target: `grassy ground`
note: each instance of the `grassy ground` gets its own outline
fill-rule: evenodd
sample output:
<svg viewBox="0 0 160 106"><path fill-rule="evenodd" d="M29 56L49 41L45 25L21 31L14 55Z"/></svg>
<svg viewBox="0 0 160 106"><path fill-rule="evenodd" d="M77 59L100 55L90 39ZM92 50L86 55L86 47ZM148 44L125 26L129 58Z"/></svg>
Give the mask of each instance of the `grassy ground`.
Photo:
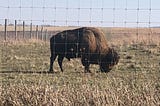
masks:
<svg viewBox="0 0 160 106"><path fill-rule="evenodd" d="M49 66L49 56L50 58L49 44L42 42L31 41L27 42L0 42L0 61L1 65L0 70L0 78L1 84L0 89L0 101L1 105L10 106L20 106L24 105L43 106L53 105L57 106L61 105L96 106L107 106L135 106L139 105L148 106L156 106L160 105L160 52L160 45L129 44L119 45L114 46L119 53L121 57L120 63L108 74L97 72L100 69L95 65L91 65L91 69L92 73L84 73L83 67L78 59L69 61L64 60L64 65L65 69L64 73L61 73L56 61L55 66L56 73L52 74L47 73Z"/></svg>

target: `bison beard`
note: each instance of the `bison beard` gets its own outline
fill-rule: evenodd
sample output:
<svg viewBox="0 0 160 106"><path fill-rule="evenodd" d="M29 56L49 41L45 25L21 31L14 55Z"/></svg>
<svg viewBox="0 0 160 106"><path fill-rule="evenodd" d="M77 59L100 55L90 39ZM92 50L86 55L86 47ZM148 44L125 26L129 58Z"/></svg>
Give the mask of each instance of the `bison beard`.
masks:
<svg viewBox="0 0 160 106"><path fill-rule="evenodd" d="M58 56L58 63L60 67L62 72L63 72L62 63L65 56L69 61L70 59L71 58L81 58L81 61L83 65L85 68L85 72L90 72L89 68L90 64L97 64L100 66L101 72L109 72L112 68L113 66L117 64L119 60L119 56L115 50L111 48L108 47L107 42L103 33L99 29L86 27L82 27L82 28L75 29L73 30L69 30L63 31L51 37L50 42L51 57L50 58L50 72L53 72L53 64L57 56Z"/></svg>

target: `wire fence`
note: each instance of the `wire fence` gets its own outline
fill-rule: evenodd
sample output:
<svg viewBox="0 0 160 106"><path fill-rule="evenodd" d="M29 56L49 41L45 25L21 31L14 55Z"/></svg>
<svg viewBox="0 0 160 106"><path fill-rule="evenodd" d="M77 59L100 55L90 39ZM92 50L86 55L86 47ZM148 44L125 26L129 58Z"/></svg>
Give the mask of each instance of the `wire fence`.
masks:
<svg viewBox="0 0 160 106"><path fill-rule="evenodd" d="M26 1L20 0L8 0L4 1L0 0L0 11L1 9L0 16L0 37L2 41L15 40L24 40L33 39L45 41L49 41L50 37L60 31L68 29L72 29L84 26L91 27L100 27L105 34L110 45L114 47L115 45L119 51L125 54L124 47L135 50L137 49L144 49L143 53L150 53L151 52L155 53L154 62L157 62L153 65L159 69L159 64L155 58L159 58L160 33L159 26L160 28L160 20L159 22L160 17L159 12L160 14L160 9L158 5L159 1L155 0L137 0L133 1L127 0L113 0L109 1L105 0L75 0L77 1L69 0L60 0L62 1L56 0L30 0ZM132 69L134 65L138 66L141 61L139 63L135 62L130 62L134 64L128 66ZM122 62L128 62L127 57L123 57L127 59ZM136 58L137 53L133 54ZM143 44L144 48L140 46ZM147 54L149 58L149 54Z"/></svg>
<svg viewBox="0 0 160 106"><path fill-rule="evenodd" d="M145 32L146 35L152 35L154 31L151 29L156 27L156 28L160 26L159 16L160 8L156 5L158 4L156 0L138 0L134 1L124 0L121 1L117 0L107 1L103 0L97 1L99 0L76 0L78 1L66 0L59 1L55 0L54 1L50 0L31 0L27 1L17 0L9 0L3 1L1 0L0 8L2 12L0 13L1 35L3 39L8 39L11 32L12 36L14 30L15 36L19 35L21 39L22 38L37 38L46 39L57 32L54 28L58 26L75 27L87 26L94 27L110 27L133 28L137 28L136 32L137 40L141 34L139 31L140 28L148 28L149 31ZM12 38L17 39L17 36ZM50 25L50 31L48 28ZM40 37L35 37L38 35ZM128 32L124 32L124 34L126 33Z"/></svg>
<svg viewBox="0 0 160 106"><path fill-rule="evenodd" d="M97 106L125 106L139 105L146 106L160 106L160 0L0 0L0 94L0 105L9 106L30 105L57 106L61 105L78 106L84 105ZM58 40L52 39L52 45L49 44L49 38L59 32L70 29L80 28L81 27L98 27L99 30L94 34L90 30L92 37L85 33L80 33L79 29L72 33L73 30L63 32L58 36ZM86 70L92 74L83 74ZM59 73L60 70L65 72L63 74ZM80 38L86 35L86 39ZM98 33L100 37L95 37ZM110 72L106 74L100 72ZM106 38L102 35L103 31ZM57 58L58 61L52 61ZM87 39L91 38L91 42ZM52 46L56 44L60 46ZM70 60L74 57L74 61ZM49 74L54 71L55 73Z"/></svg>
<svg viewBox="0 0 160 106"><path fill-rule="evenodd" d="M6 0L5 2L1 0L1 4L0 7L3 12L2 11L0 19L2 24L4 20L5 19L9 19L12 24L14 23L14 20L24 21L28 23L33 23L34 25L38 24L41 25L66 26L92 26L115 27L119 26L123 27L127 26L132 27L136 27L140 26L143 27L147 27L159 25L160 22L158 21L159 15L157 14L160 10L158 6L157 5L156 0L138 0L134 1L124 0L121 1L117 0L107 1L103 0L97 1L99 0L86 0L88 1L82 0L73 1L71 0L64 0L60 1L54 0L55 1L49 0L32 0L26 1L18 0Z"/></svg>

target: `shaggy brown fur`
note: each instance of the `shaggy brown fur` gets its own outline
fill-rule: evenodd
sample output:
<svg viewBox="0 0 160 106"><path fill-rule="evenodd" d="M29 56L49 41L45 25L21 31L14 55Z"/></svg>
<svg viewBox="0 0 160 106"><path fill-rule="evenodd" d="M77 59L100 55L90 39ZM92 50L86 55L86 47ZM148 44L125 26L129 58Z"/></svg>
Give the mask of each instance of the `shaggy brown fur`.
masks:
<svg viewBox="0 0 160 106"><path fill-rule="evenodd" d="M69 61L70 59L71 58L81 58L82 63L85 67L85 71L88 72L90 72L89 67L90 64L99 64L100 68L102 72L109 72L112 66L118 63L119 57L117 53L112 49L108 47L106 39L102 31L96 28L87 27L84 27L80 28L72 30L67 30L59 33L54 36L50 39L50 47L51 51L50 66L50 70L52 73L53 69L53 63L56 57L58 56L58 62L61 69L61 71L63 71L62 64L63 58L66 57Z"/></svg>

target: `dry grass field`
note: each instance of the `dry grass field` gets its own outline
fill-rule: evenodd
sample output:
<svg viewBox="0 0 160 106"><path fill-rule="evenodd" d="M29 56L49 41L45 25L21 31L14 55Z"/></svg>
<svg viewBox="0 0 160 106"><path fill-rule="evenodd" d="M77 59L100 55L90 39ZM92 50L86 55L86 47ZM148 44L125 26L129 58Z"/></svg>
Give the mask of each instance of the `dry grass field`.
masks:
<svg viewBox="0 0 160 106"><path fill-rule="evenodd" d="M160 106L160 33L160 29L158 28L147 29L143 28L138 29L136 28L102 28L108 40L109 45L113 47L117 50L121 57L120 61L118 65L114 67L112 71L108 73L100 73L98 65L91 65L91 69L92 73L84 73L83 67L79 59L74 59L69 62L66 58L63 63L64 73L61 73L56 60L55 65L56 73L52 74L48 73L49 67L49 58L50 56L49 43L47 42L33 40L25 41L4 41L0 43L0 105L5 106L23 106L21 105L30 106L57 106L61 105L70 106Z"/></svg>

